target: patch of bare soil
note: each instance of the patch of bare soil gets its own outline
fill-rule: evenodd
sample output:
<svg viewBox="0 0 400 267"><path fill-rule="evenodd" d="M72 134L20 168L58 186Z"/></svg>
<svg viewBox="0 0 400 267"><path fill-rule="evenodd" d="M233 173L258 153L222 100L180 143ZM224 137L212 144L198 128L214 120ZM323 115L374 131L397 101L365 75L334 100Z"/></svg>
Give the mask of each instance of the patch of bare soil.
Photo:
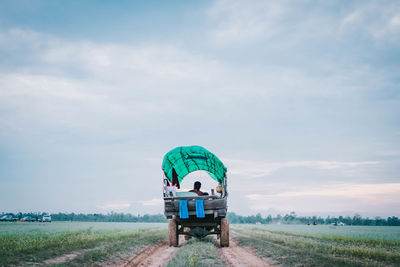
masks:
<svg viewBox="0 0 400 267"><path fill-rule="evenodd" d="M153 267L166 266L169 261L175 254L180 247L170 247L168 242L163 242L156 245L147 247L134 257L124 262L126 263L121 264L120 267L148 266ZM180 244L184 244L185 242L184 238L180 235Z"/></svg>
<svg viewBox="0 0 400 267"><path fill-rule="evenodd" d="M242 247L237 244L234 241L230 240L230 247L224 247L220 249L221 256L224 262L225 262L229 265L234 267L239 266L257 267L266 266L277 266L264 260L256 255L253 251L248 248Z"/></svg>
<svg viewBox="0 0 400 267"><path fill-rule="evenodd" d="M51 265L63 263L67 262L74 259L80 255L82 253L78 252L71 252L73 253L65 254L64 255L54 258L45 260L43 263L43 265Z"/></svg>

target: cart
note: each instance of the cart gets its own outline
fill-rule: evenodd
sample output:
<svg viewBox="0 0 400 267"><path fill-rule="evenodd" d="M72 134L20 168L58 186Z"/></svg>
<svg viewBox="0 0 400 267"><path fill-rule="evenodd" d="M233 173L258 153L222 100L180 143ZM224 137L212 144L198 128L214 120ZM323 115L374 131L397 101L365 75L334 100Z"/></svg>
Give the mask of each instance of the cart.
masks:
<svg viewBox="0 0 400 267"><path fill-rule="evenodd" d="M227 170L223 163L213 154L204 148L199 146L187 146L185 147L178 147L168 152L164 157L162 167L164 174L164 181L163 190L165 215L169 221L169 242L170 246L178 246L179 242L179 235L185 235L188 239L189 237L202 238L209 235L216 235L220 240L221 247L229 247L229 225L226 217L227 213L227 199L228 195L227 188L227 179L226 174ZM213 195L199 196L195 193L191 194L188 192L178 192L176 189L187 174L199 170L203 170L207 172L211 178L218 182L217 192ZM188 214L181 216L180 209L180 201L186 202ZM199 216L197 203L195 203L200 201L203 205L203 216Z"/></svg>

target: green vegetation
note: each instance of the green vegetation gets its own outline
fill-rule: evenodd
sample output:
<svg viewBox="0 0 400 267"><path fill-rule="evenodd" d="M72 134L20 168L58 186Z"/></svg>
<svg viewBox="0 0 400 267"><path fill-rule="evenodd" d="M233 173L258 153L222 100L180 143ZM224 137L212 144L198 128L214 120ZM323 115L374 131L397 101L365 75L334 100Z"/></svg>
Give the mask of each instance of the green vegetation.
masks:
<svg viewBox="0 0 400 267"><path fill-rule="evenodd" d="M356 214L352 217L348 216L329 217L325 218L314 216L297 216L295 212L291 212L290 214L286 214L282 216L278 214L275 218L270 215L263 217L260 214L248 216L243 216L230 212L227 216L230 223L237 224L254 224L258 223L263 224L274 224L278 223L285 224L305 224L303 225L312 224L337 224L352 225L375 226L400 226L400 219L395 216L389 217L386 219L380 217L370 218L364 218L359 215L360 214Z"/></svg>
<svg viewBox="0 0 400 267"><path fill-rule="evenodd" d="M314 226L309 226L310 231L305 233L274 230L258 227L247 227L233 226L231 229L232 236L242 245L254 248L259 255L263 257L271 258L279 263L290 266L298 265L315 266L398 266L400 259L400 240L387 240L380 238L370 238L354 237L351 236L326 234L319 232L313 232ZM400 230L392 227L387 227L388 230ZM352 227L347 227L350 233ZM367 228L373 230L373 226Z"/></svg>
<svg viewBox="0 0 400 267"><path fill-rule="evenodd" d="M372 226L344 226L322 225L304 225L282 224L270 224L266 225L240 225L240 228L257 228L266 230L287 232L298 233L305 235L317 236L322 235L342 236L354 238L369 239L400 240L400 227Z"/></svg>
<svg viewBox="0 0 400 267"><path fill-rule="evenodd" d="M70 214L62 213L52 214L52 219L55 221L81 221L104 222L140 222L144 223L155 222L167 222L165 216L161 214L151 215L147 214L143 215L138 215L136 216L129 213L118 213L112 212L107 214L82 214L68 213Z"/></svg>
<svg viewBox="0 0 400 267"><path fill-rule="evenodd" d="M47 263L69 266L96 265L107 262L117 263L124 259L132 257L146 246L165 240L167 236L167 228L165 223L117 223L95 222L63 222L41 223L4 222L0 224L0 266L9 265L39 265ZM349 226L274 224L245 225L231 225L231 235L240 245L251 247L262 257L270 258L275 262L288 266L400 266L400 227L374 226ZM203 240L191 239L178 250L173 259L169 262L169 266L225 266L218 254L218 247L214 245L212 237L208 237ZM56 261L59 256L66 256Z"/></svg>
<svg viewBox="0 0 400 267"><path fill-rule="evenodd" d="M61 221L63 222L40 223L40 222L29 223L23 222L15 222L17 223L9 222L5 223L5 222L0 223L0 236L7 234L20 233L36 233L37 231L41 232L52 233L57 233L69 231L74 231L85 230L90 228L95 231L98 230L117 230L123 232L130 232L135 231L139 229L150 228L165 228L168 226L163 223L142 223L106 222L67 222Z"/></svg>
<svg viewBox="0 0 400 267"><path fill-rule="evenodd" d="M165 227L152 228L142 229L133 224L130 228L126 225L111 224L105 229L91 227L84 229L69 231L67 226L75 223L53 223L49 224L39 223L9 223L7 231L0 231L0 265L19 264L39 264L46 260L55 258L65 254L71 253L77 255L67 264L70 265L96 262L114 259L119 255L128 252L137 251L147 245L154 244L166 238L166 231ZM10 228L14 225L16 229L27 226L29 230L11 232ZM44 225L49 227L49 231L45 231L42 227ZM38 226L36 229L34 225Z"/></svg>
<svg viewBox="0 0 400 267"><path fill-rule="evenodd" d="M149 215L150 214L140 215L135 216L129 213L120 213L113 212L106 214L101 214L97 213L89 214L78 213L80 214L72 213L57 213L51 214L53 221L76 221L99 222L140 222L144 223L155 222L167 222L165 216L161 214ZM45 215L48 213L34 212L24 213L20 212L16 213L5 213L3 212L0 216L6 215L7 214L11 215L19 220L25 216L29 216L33 218L38 221Z"/></svg>
<svg viewBox="0 0 400 267"><path fill-rule="evenodd" d="M167 266L170 267L181 267L194 266L198 267L207 266L225 266L219 257L217 249L213 243L213 238L209 237L202 240L196 239L190 239L187 243L183 245L175 255L169 262Z"/></svg>
<svg viewBox="0 0 400 267"><path fill-rule="evenodd" d="M346 225L383 226L400 226L400 220L397 216L392 216L385 219L380 217L370 218L362 218L359 214L355 214L353 217L347 216L329 217L325 218L314 216L297 216L294 211L283 216L279 215L272 217L271 215L264 217L260 214L247 216L238 215L233 212L229 212L227 216L229 221L234 224L254 224L258 223L263 224L274 224L278 223L285 224L313 224L314 222L319 225L322 224L338 224L342 223ZM148 223L152 222L157 223L166 223L167 221L164 215L160 214L151 215L147 214L143 215L133 215L129 213L120 213L112 212L107 214L102 214L92 213L94 214L59 213L51 214L53 222L54 221L107 222L125 222ZM0 216L9 214L16 218L20 219L26 216L30 216L37 220L47 213L43 213L38 212L24 213L20 212L15 214L3 212Z"/></svg>

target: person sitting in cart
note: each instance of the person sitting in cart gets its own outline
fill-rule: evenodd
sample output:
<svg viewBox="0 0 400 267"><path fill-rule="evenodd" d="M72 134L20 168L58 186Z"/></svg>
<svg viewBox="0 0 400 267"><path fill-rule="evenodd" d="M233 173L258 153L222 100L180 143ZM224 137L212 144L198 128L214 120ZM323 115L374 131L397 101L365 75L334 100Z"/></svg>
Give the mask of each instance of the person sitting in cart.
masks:
<svg viewBox="0 0 400 267"><path fill-rule="evenodd" d="M199 189L201 188L201 183L198 181L197 180L194 184L194 189L193 189L188 192L193 192L200 196L204 195L208 195L208 193L207 192L203 192Z"/></svg>

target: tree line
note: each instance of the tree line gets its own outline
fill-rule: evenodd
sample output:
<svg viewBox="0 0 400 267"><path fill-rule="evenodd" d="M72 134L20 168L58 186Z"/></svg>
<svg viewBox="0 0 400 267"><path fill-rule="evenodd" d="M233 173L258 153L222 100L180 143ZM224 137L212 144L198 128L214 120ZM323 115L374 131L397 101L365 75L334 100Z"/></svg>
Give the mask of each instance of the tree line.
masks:
<svg viewBox="0 0 400 267"><path fill-rule="evenodd" d="M378 226L400 226L400 222L399 218L395 216L389 217L387 219L379 217L371 218L366 217L366 218L360 217L362 215L356 214L352 217L348 216L328 217L324 218L315 216L297 216L295 212L292 212L283 216L279 214L277 216L273 217L270 215L263 217L260 214L248 216L244 216L238 215L234 212L230 212L227 216L230 223L245 224L271 224L275 223L290 224L318 224L351 225Z"/></svg>
<svg viewBox="0 0 400 267"><path fill-rule="evenodd" d="M129 213L120 213L112 212L107 214L99 214L95 213L91 214L86 214L78 213L80 214L71 213L67 214L63 213L52 214L52 220L57 221L84 221L105 222L144 222L142 223L151 222L168 222L164 215L160 214L152 215L147 214L141 215L133 215Z"/></svg>
<svg viewBox="0 0 400 267"><path fill-rule="evenodd" d="M133 215L129 213L121 213L111 212L107 214L95 213L91 214L75 213L63 213L59 212L50 214L53 221L77 221L100 222L167 222L165 216L161 214L151 215L147 214L141 215ZM0 216L4 215L9 214L18 219L22 219L24 217L29 216L39 221L44 215L48 215L50 213L36 212L24 213L20 212L16 213L5 213L3 212Z"/></svg>
<svg viewBox="0 0 400 267"><path fill-rule="evenodd" d="M239 224L274 224L278 223L285 224L321 224L354 225L377 226L400 226L400 221L398 217L394 216L386 218L377 217L373 218L364 218L358 214L351 217L349 216L328 217L324 218L315 216L297 216L295 212L283 215L283 216L279 214L274 217L270 215L264 217L260 214L247 216L238 215L233 212L229 212L227 216L230 223ZM160 214L151 215L147 214L141 215L133 215L129 213L123 213L111 212L106 214L94 213L90 214L76 213L62 213L61 212L51 214L52 221L79 221L102 222L140 222L144 223L149 222L168 222L164 215ZM28 213L19 212L15 214L3 212L1 216L6 214L10 214L14 217L20 219L26 216L30 216L38 220L49 213L34 212Z"/></svg>

